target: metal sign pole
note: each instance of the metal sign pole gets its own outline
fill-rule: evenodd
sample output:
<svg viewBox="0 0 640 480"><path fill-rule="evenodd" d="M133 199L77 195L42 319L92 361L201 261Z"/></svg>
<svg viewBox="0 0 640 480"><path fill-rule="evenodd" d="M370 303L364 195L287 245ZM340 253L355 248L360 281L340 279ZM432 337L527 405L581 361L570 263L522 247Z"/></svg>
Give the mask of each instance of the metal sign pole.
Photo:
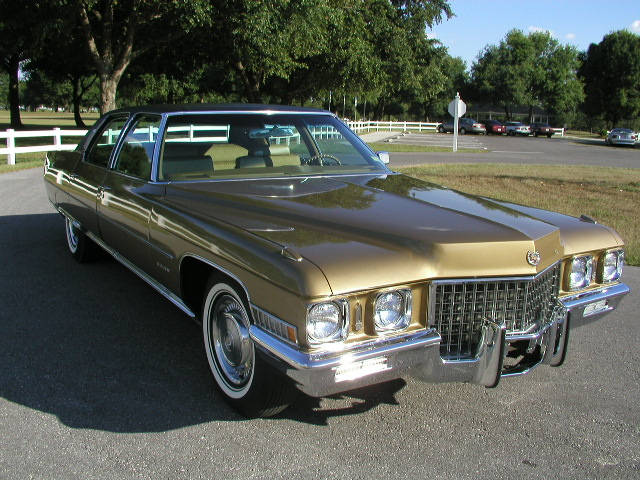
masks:
<svg viewBox="0 0 640 480"><path fill-rule="evenodd" d="M458 92L454 100L454 112L453 135L453 152L457 152L458 142L459 118L459 107L460 97Z"/></svg>

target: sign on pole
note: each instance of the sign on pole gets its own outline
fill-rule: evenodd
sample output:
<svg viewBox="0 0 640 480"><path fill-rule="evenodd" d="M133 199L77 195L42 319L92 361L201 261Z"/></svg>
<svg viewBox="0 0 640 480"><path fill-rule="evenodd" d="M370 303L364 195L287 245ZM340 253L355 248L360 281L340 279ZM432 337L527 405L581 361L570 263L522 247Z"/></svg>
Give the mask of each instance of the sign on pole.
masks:
<svg viewBox="0 0 640 480"><path fill-rule="evenodd" d="M454 137L453 140L453 152L457 152L458 134L458 123L459 117L463 116L466 112L466 105L460 98L459 92L453 100L448 107L448 112L454 117L453 128Z"/></svg>

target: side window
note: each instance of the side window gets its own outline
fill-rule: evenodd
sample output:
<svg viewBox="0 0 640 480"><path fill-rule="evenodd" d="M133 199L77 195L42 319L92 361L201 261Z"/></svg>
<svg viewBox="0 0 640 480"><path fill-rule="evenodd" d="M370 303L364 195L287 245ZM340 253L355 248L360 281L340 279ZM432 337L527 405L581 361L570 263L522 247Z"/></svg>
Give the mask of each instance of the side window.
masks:
<svg viewBox="0 0 640 480"><path fill-rule="evenodd" d="M147 180L150 179L151 169L155 146L161 120L160 116L143 116L138 118L128 132L124 140L115 165L114 169L119 172Z"/></svg>
<svg viewBox="0 0 640 480"><path fill-rule="evenodd" d="M100 167L107 168L111 154L126 122L127 122L128 116L119 116L112 119L106 123L98 135L94 139L93 143L89 149L85 157L86 162Z"/></svg>

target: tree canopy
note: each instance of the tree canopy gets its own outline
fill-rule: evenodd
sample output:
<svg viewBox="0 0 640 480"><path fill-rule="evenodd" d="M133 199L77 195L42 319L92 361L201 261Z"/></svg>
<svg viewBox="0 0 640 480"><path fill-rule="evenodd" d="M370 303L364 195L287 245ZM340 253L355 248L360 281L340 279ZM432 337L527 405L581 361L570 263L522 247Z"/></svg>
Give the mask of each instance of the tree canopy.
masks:
<svg viewBox="0 0 640 480"><path fill-rule="evenodd" d="M124 104L203 102L251 102L310 105L333 110L344 117L382 118L392 115L407 119L438 120L447 116L447 104L460 91L467 102L487 103L502 107L509 120L515 107L544 108L560 123L577 117L580 103L587 114L615 124L622 119L640 117L640 37L628 31L614 32L581 54L572 46L562 45L547 32L509 31L498 45L487 45L468 71L462 59L450 57L447 48L427 35L428 28L453 15L448 0L169 0L158 2L152 0L0 0L0 62L5 76L0 77L0 93L9 98L13 125L19 127L20 82L27 80L28 89L24 104L58 106L72 103L77 124L81 126L80 106L96 106L103 112Z"/></svg>
<svg viewBox="0 0 640 480"><path fill-rule="evenodd" d="M602 116L610 127L615 127L623 119L632 119L640 116L640 36L627 31L623 30L607 34L599 44L591 44L584 56L580 74L584 81L586 94L585 111L592 116Z"/></svg>
<svg viewBox="0 0 640 480"><path fill-rule="evenodd" d="M503 108L510 119L513 106L527 106L531 109L535 106L543 107L554 115L569 109L575 109L582 100L583 96L581 84L576 75L579 66L578 53L575 47L562 45L547 32L535 32L525 35L521 30L511 30L499 44L487 46L472 67L472 82L476 89L476 96Z"/></svg>

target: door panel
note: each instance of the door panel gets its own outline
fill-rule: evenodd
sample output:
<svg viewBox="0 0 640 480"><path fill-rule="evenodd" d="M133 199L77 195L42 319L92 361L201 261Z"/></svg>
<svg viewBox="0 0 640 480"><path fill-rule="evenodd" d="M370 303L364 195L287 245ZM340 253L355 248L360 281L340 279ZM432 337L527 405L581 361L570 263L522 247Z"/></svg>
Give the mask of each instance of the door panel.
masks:
<svg viewBox="0 0 640 480"><path fill-rule="evenodd" d="M110 159L116 144L128 117L123 114L106 119L99 134L93 140L70 176L69 187L70 201L68 205L68 213L86 229L100 237L100 233L97 216L97 204L99 192L105 178Z"/></svg>
<svg viewBox="0 0 640 480"><path fill-rule="evenodd" d="M150 184L151 165L153 161L160 117L143 115L137 118L127 132L125 137L119 145L112 167L106 174L99 193L98 217L100 229L104 242L135 265L149 273L149 224L153 200L165 188Z"/></svg>

